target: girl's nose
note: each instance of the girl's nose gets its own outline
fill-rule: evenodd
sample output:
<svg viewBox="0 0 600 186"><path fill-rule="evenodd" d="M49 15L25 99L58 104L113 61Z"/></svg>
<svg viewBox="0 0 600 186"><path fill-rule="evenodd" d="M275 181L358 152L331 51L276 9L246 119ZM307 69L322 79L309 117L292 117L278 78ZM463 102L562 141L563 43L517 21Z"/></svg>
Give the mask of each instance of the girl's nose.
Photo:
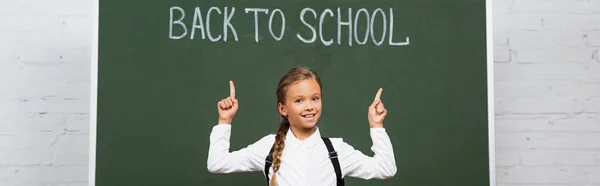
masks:
<svg viewBox="0 0 600 186"><path fill-rule="evenodd" d="M314 108L313 103L308 102L306 108L304 108L308 111L315 109Z"/></svg>

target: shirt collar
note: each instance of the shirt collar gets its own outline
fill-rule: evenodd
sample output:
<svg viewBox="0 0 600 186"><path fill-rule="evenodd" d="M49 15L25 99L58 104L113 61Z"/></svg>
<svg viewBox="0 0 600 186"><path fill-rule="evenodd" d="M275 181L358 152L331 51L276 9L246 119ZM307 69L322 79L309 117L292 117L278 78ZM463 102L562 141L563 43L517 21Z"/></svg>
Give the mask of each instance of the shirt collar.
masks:
<svg viewBox="0 0 600 186"><path fill-rule="evenodd" d="M315 132L306 139L303 141L300 140L296 138L294 134L292 132L291 128L289 129L286 135L286 146L289 145L290 145L295 148L297 148L303 145L303 146L307 146L305 147L310 148L315 145L320 141L321 141L321 137L318 126L315 131Z"/></svg>

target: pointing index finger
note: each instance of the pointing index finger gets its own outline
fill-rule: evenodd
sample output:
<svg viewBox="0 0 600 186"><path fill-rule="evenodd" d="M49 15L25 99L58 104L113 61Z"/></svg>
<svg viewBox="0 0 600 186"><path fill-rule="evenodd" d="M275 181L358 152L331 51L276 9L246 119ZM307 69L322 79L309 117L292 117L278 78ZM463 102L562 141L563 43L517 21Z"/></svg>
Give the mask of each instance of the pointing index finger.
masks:
<svg viewBox="0 0 600 186"><path fill-rule="evenodd" d="M235 89L233 81L229 81L230 89L230 96L231 98L235 98Z"/></svg>
<svg viewBox="0 0 600 186"><path fill-rule="evenodd" d="M375 97L375 100L379 100L382 92L382 88L379 88L379 89Z"/></svg>

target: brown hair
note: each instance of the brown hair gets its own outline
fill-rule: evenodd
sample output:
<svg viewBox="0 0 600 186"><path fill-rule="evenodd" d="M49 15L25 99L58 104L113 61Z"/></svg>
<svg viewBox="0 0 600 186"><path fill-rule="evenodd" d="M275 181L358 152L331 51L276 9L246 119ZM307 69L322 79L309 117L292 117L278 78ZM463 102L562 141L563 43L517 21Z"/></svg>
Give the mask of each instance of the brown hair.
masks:
<svg viewBox="0 0 600 186"><path fill-rule="evenodd" d="M322 87L320 79L316 72L310 69L303 67L295 67L290 70L281 78L277 87L276 93L277 103L285 104L285 99L287 92L289 86L299 81L308 79L312 79L316 80L321 90L322 90ZM276 174L280 167L281 163L281 158L283 151L285 147L285 138L290 126L287 116L280 115L280 121L279 128L276 135L275 139L273 157L273 175L270 184L272 186L276 185Z"/></svg>

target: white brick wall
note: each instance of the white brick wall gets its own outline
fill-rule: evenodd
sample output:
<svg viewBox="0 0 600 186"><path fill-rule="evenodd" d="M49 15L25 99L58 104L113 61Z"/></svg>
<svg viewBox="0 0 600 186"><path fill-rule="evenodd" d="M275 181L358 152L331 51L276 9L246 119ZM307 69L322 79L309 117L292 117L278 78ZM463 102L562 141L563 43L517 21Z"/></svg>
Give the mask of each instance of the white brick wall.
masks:
<svg viewBox="0 0 600 186"><path fill-rule="evenodd" d="M495 94L496 124L497 180L498 186L546 186L551 185L600 186L600 0L494 0ZM88 0L63 0L53 1L31 0L0 0L0 96L0 186L82 186L87 184L89 121L90 49L92 2Z"/></svg>
<svg viewBox="0 0 600 186"><path fill-rule="evenodd" d="M497 181L498 186L546 186L551 185L600 186L600 4L600 0L493 0L494 9L495 85Z"/></svg>
<svg viewBox="0 0 600 186"><path fill-rule="evenodd" d="M91 29L91 14L92 0L63 0L53 1L31 0L0 0L0 53L0 186L87 186L89 127L89 105Z"/></svg>

